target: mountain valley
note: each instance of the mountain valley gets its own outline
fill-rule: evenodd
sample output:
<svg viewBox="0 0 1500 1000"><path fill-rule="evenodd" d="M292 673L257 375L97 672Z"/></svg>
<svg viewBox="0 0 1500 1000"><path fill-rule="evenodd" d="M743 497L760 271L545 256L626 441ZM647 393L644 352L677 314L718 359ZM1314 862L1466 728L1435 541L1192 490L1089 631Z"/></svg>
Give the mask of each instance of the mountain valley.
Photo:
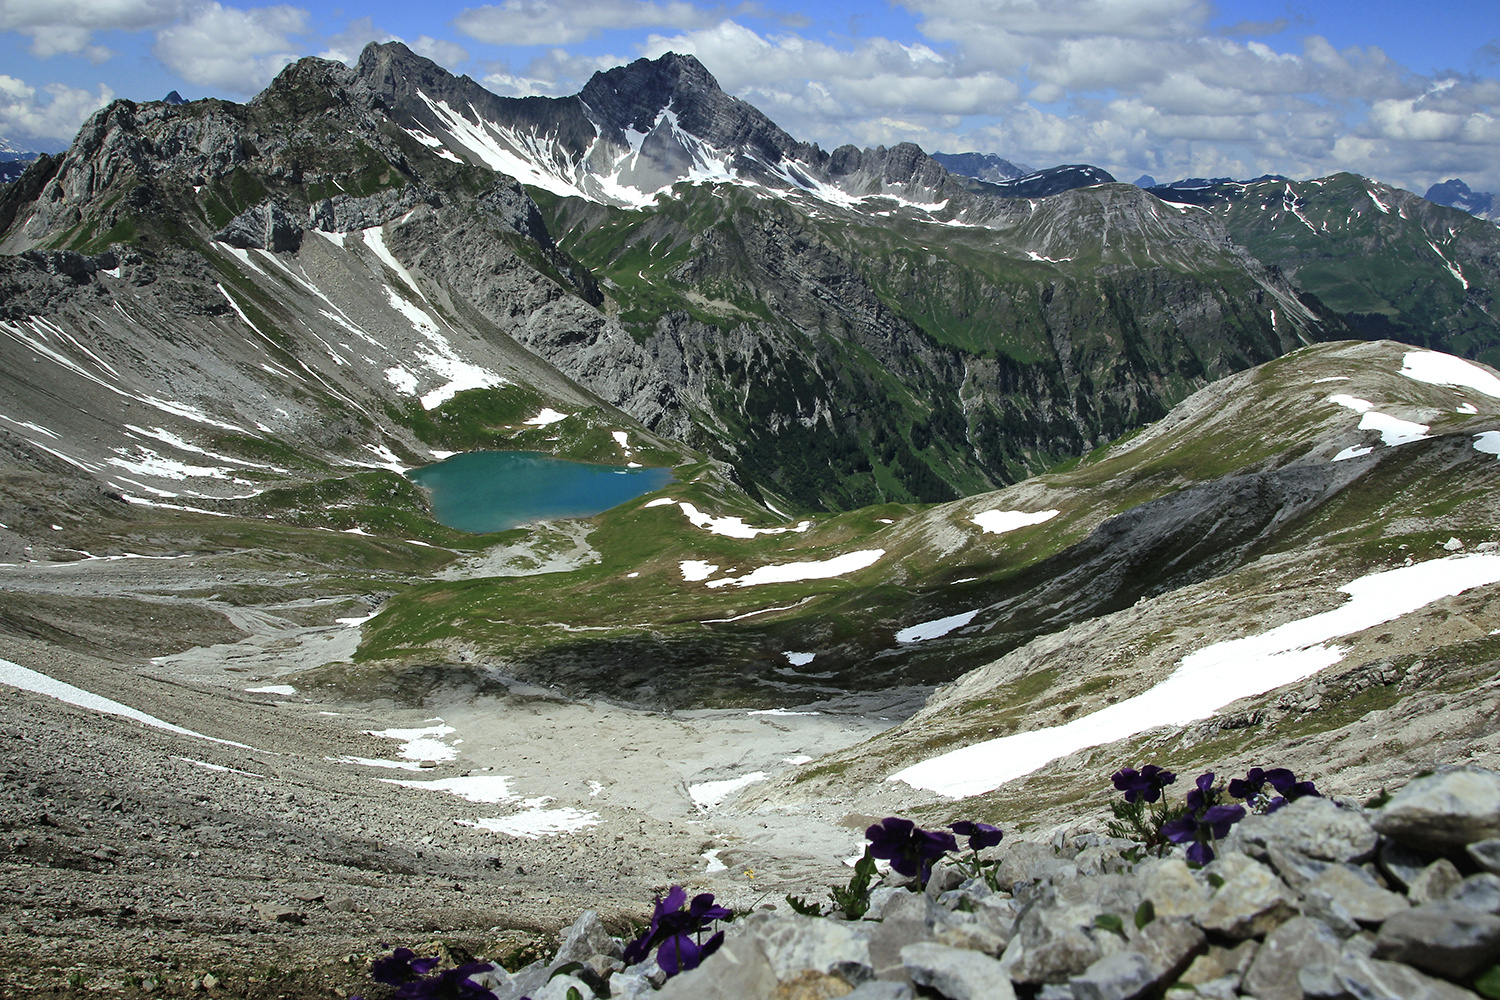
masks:
<svg viewBox="0 0 1500 1000"><path fill-rule="evenodd" d="M1027 172L1008 161L936 159L913 145L822 151L726 93L696 59L671 54L597 74L576 98L501 98L392 42L368 47L355 66L305 58L249 102L115 103L94 116L67 152L40 158L0 192L0 662L10 880L0 943L15 988L51 989L82 968L111 990L147 965L175 983L219 969L241 995L274 995L270 965L288 968L287 996L352 990L373 944L436 936L495 954L593 907L621 926L657 890L680 881L745 907L837 880L867 823L892 812L939 823L963 814L1041 841L1104 816L1111 770L1155 758L1180 769L1287 765L1337 796L1368 799L1396 774L1453 761L1500 765L1495 687L1500 667L1500 319L1500 228L1354 174L1138 189L1086 164ZM406 471L472 450L536 451L584 462L672 469L673 483L595 516L474 535L443 525ZM1104 723L1163 691L1188 692L1125 729Z"/></svg>

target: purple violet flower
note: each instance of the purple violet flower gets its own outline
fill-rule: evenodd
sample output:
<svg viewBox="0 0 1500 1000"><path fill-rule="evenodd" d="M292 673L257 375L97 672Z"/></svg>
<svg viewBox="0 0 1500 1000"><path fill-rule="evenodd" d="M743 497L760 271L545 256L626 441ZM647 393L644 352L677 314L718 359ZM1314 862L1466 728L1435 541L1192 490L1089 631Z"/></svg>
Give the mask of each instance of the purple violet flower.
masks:
<svg viewBox="0 0 1500 1000"><path fill-rule="evenodd" d="M416 980L432 971L439 963L439 957L418 958L412 950L400 946L389 957L373 961L371 968L371 975L377 982L398 987Z"/></svg>
<svg viewBox="0 0 1500 1000"><path fill-rule="evenodd" d="M1164 787L1176 781L1176 775L1153 764L1148 764L1143 766L1139 772L1129 766L1113 775L1112 780L1116 789L1125 793L1125 798L1128 803L1135 803L1138 799L1150 803L1160 800Z"/></svg>
<svg viewBox="0 0 1500 1000"><path fill-rule="evenodd" d="M912 821L896 817L887 817L878 824L867 827L866 835L870 842L867 851L871 857L889 861L893 870L906 877L918 877L924 883L930 873L932 863L948 852L958 852L957 843L952 833L941 833L917 828Z"/></svg>
<svg viewBox="0 0 1500 1000"><path fill-rule="evenodd" d="M719 948L724 938L722 930L705 941L700 941L701 935L711 922L731 919L731 911L715 903L712 893L699 894L688 903L686 889L674 884L665 897L657 901L649 928L624 949L624 962L632 965L644 960L650 953L652 947L657 947L657 963L667 976L693 968Z"/></svg>
<svg viewBox="0 0 1500 1000"><path fill-rule="evenodd" d="M967 837L970 850L977 852L986 848L998 845L1003 838L1003 832L999 827L976 821L963 820L951 824L950 828L955 835Z"/></svg>
<svg viewBox="0 0 1500 1000"><path fill-rule="evenodd" d="M396 994L402 1000L496 1000L494 993L474 983L469 977L494 969L490 963L472 962L453 969L446 970L432 978L415 980L404 984Z"/></svg>
<svg viewBox="0 0 1500 1000"><path fill-rule="evenodd" d="M1243 806L1218 804L1221 790L1214 787L1214 773L1207 772L1195 779L1195 789L1187 794L1188 813L1162 826L1162 834L1173 843L1188 844L1187 859L1199 865L1206 864L1216 856L1212 844L1227 835L1231 826L1247 814Z"/></svg>

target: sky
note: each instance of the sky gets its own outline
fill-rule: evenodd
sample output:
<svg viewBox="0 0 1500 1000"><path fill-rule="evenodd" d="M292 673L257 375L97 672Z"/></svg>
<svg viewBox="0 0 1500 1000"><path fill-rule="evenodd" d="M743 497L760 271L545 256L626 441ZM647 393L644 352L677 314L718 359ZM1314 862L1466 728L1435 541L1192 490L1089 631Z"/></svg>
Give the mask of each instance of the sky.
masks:
<svg viewBox="0 0 1500 1000"><path fill-rule="evenodd" d="M695 54L728 92L754 104L794 136L830 148L916 142L928 151L988 151L1029 167L1091 162L1123 180L1282 174L1301 179L1348 170L1421 193L1432 183L1459 176L1477 190L1500 192L1500 0L1449 0L1440 6L1404 0L914 0L892 3L658 0L501 0L492 4L376 2L344 7L336 1L262 5L204 0L0 0L0 136L17 148L60 149L90 113L113 99L154 100L175 89L187 98L249 99L290 61L308 55L353 61L366 42L398 39L456 73L468 74L500 95L572 95L595 71L668 51Z"/></svg>

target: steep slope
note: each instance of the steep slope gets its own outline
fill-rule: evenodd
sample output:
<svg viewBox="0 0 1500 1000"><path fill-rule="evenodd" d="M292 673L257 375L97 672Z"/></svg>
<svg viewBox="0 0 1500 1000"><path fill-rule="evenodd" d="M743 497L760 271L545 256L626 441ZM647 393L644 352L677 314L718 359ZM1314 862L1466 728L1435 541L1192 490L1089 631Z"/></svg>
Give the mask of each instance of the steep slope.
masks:
<svg viewBox="0 0 1500 1000"><path fill-rule="evenodd" d="M95 115L66 154L42 158L0 198L3 298L0 351L6 376L5 428L140 502L247 495L276 482L322 478L364 468L402 469L457 449L527 446L592 459L622 459L610 429L641 429L635 421L516 344L513 330L545 324L559 336L599 320L594 280L554 247L530 199L513 180L441 159L380 116L356 76L340 65L310 59L289 68L253 103L115 104ZM413 244L442 259L459 286L440 286L400 261ZM684 454L645 434L648 459L669 464ZM559 424L525 424L545 407L570 416Z"/></svg>
<svg viewBox="0 0 1500 1000"><path fill-rule="evenodd" d="M1452 178L1441 183L1430 186L1424 196L1428 200L1440 205L1459 209L1482 219L1493 222L1500 222L1500 204L1491 192L1474 192L1462 179Z"/></svg>
<svg viewBox="0 0 1500 1000"><path fill-rule="evenodd" d="M1059 805L1104 795L1103 775L1152 758L1180 769L1287 765L1317 777L1347 768L1352 773L1415 762L1488 732L1492 698L1482 686L1500 655L1490 627L1500 612L1500 540L1495 531L1500 382L1491 371L1394 344L1343 344L1306 349L1203 390L1157 424L1066 472L1041 477L997 496L995 506L1062 512L1033 530L1067 531L1067 515L1095 499L1129 506L1053 556L1020 568L968 617L925 643L956 657L995 634L1031 628L1034 637L935 693L921 713L875 740L807 766L759 792L744 808L863 810L901 805L919 810L948 796L976 797L965 808L991 819L1063 820ZM1085 622L1075 616L1087 605L1101 613Z"/></svg>
<svg viewBox="0 0 1500 1000"><path fill-rule="evenodd" d="M1493 364L1500 361L1500 317L1494 300L1500 287L1500 229L1457 209L1445 208L1407 192L1350 174L1300 182L1281 179L1219 183L1162 194L1167 197L1206 207L1220 218L1235 240L1262 261L1279 269L1294 283L1340 315L1362 336L1423 344Z"/></svg>

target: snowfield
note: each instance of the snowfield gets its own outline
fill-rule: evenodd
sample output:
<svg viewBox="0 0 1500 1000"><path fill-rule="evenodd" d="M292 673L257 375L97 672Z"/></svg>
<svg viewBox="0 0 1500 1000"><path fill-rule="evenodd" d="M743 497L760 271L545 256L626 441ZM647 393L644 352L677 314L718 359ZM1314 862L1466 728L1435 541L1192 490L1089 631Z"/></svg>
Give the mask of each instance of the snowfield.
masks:
<svg viewBox="0 0 1500 1000"><path fill-rule="evenodd" d="M1007 511L992 509L975 514L970 520L985 532L999 534L1009 532L1024 527L1046 522L1057 516L1061 511L1053 509L1032 513L1011 510Z"/></svg>
<svg viewBox="0 0 1500 1000"><path fill-rule="evenodd" d="M1260 634L1216 643L1185 656L1166 680L1143 693L1066 724L986 741L934 757L891 775L887 781L901 781L954 799L985 793L1077 750L1116 742L1161 726L1181 726L1207 717L1231 702L1302 680L1339 661L1346 651L1330 642L1399 618L1441 599L1500 582L1500 555L1478 554L1446 557L1358 578L1339 588L1350 598L1339 608L1290 622Z"/></svg>

